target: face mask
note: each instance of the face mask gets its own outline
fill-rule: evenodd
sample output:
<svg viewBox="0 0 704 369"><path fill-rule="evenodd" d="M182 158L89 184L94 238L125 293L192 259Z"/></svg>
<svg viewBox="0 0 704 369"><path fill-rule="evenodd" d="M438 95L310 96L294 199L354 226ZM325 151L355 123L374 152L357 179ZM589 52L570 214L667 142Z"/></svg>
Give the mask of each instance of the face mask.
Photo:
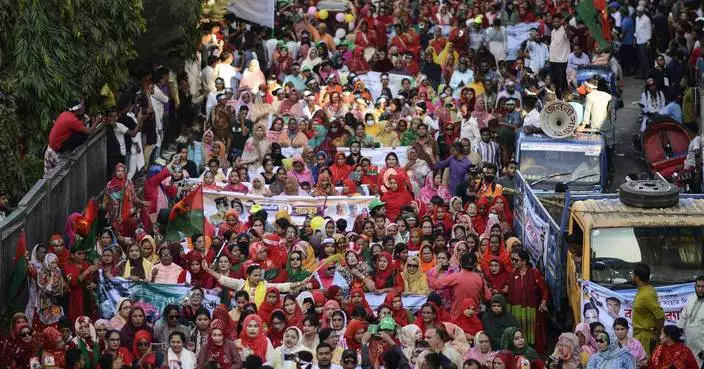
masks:
<svg viewBox="0 0 704 369"><path fill-rule="evenodd" d="M376 122L373 120L368 120L366 121L367 125L372 125Z"/></svg>
<svg viewBox="0 0 704 369"><path fill-rule="evenodd" d="M485 174L484 179L490 182L493 181L494 177L493 175L486 175Z"/></svg>

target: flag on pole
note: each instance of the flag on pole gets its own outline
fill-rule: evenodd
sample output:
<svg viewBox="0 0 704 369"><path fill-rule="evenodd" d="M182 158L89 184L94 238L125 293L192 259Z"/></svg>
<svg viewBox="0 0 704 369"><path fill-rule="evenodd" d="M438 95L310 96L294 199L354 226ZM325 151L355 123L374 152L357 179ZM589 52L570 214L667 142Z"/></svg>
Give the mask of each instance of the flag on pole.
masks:
<svg viewBox="0 0 704 369"><path fill-rule="evenodd" d="M205 226L205 219L203 211L203 195L202 186L198 185L197 187L186 194L182 200L175 204L171 210L165 236L167 241L179 241L196 233L203 233Z"/></svg>
<svg viewBox="0 0 704 369"><path fill-rule="evenodd" d="M12 264L9 287L8 294L8 301L11 306L12 312L23 311L23 306L27 302L22 303L21 295L21 291L26 288L26 281L28 273L27 255L26 234L24 228L19 235Z"/></svg>

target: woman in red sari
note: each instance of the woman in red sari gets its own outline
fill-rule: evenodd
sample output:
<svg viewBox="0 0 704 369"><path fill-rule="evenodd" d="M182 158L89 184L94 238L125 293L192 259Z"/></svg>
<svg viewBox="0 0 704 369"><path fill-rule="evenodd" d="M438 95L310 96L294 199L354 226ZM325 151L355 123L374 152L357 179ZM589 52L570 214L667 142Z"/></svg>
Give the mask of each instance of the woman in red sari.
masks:
<svg viewBox="0 0 704 369"><path fill-rule="evenodd" d="M404 308L401 296L401 294L395 291L390 291L385 297L384 304L389 307L392 313L394 320L399 326L403 327L407 325L414 320L412 314Z"/></svg>
<svg viewBox="0 0 704 369"><path fill-rule="evenodd" d="M501 262L498 258L492 258L488 264L488 269L483 269L483 271L487 284L491 291L492 295L499 294L506 296L508 293L508 286L511 275L503 266Z"/></svg>
<svg viewBox="0 0 704 369"><path fill-rule="evenodd" d="M407 178L401 175L396 174L394 170L390 169L386 172L391 174L385 178L384 184L387 190L381 196L381 201L385 202L387 210L387 218L393 221L395 221L399 214L402 207L408 205L413 199L413 195L407 190L406 183Z"/></svg>
<svg viewBox="0 0 704 369"><path fill-rule="evenodd" d="M403 292L404 290L404 282L400 272L393 262L393 256L388 252L384 251L376 257L374 272L374 278L373 276L375 290L373 292L380 294L387 293L392 291Z"/></svg>
<svg viewBox="0 0 704 369"><path fill-rule="evenodd" d="M549 296L548 288L541 272L530 264L530 257L526 249L516 249L511 255L511 261L514 267L513 273L509 281L508 299L509 311L518 319L525 334L526 342L535 348L538 353L544 353L546 348L546 341L547 303Z"/></svg>
<svg viewBox="0 0 704 369"><path fill-rule="evenodd" d="M344 349L350 349L355 351L359 356L361 353L361 339L362 335L366 332L367 328L367 321L354 319L350 320L347 326L341 343Z"/></svg>
<svg viewBox="0 0 704 369"><path fill-rule="evenodd" d="M268 287L266 291L266 296L264 300L260 305L258 309L258 314L264 322L270 322L272 312L277 309L280 309L282 306L282 302L280 292L276 287Z"/></svg>
<svg viewBox="0 0 704 369"><path fill-rule="evenodd" d="M440 318L440 312L438 308L434 303L430 302L425 302L421 307L420 311L418 312L419 316L415 321L414 324L418 326L423 334L424 336L427 329L432 327L436 327L441 326L443 322Z"/></svg>
<svg viewBox="0 0 704 369"><path fill-rule="evenodd" d="M479 316L481 312L479 304L473 298L467 298L462 301L461 306L462 315L455 319L454 323L464 331L468 341L472 342L476 333L483 330L483 326Z"/></svg>
<svg viewBox="0 0 704 369"><path fill-rule="evenodd" d="M376 46L376 34L373 30L369 30L368 24L366 20L362 20L359 24L357 29L355 33L355 47L363 49Z"/></svg>
<svg viewBox="0 0 704 369"><path fill-rule="evenodd" d="M246 270L251 264L258 264L263 270L263 277L266 281L276 283L284 282L286 277L282 271L285 265L273 255L270 258L267 246L262 242L253 242L249 248L249 259L243 263L242 269ZM285 278L282 281L281 278Z"/></svg>
<svg viewBox="0 0 704 369"><path fill-rule="evenodd" d="M92 296L87 289L90 286L95 284L94 277L94 272L100 268L100 264L90 265L85 261L86 251L73 247L70 254L70 259L63 268L64 275L68 281L69 292L69 305L68 316L71 321L75 321L79 316L95 316L95 309L96 305L93 301Z"/></svg>
<svg viewBox="0 0 704 369"><path fill-rule="evenodd" d="M301 327L304 316L302 311L296 300L295 295L287 294L283 300L283 309L286 319L286 327L288 328L293 326L296 327Z"/></svg>
<svg viewBox="0 0 704 369"><path fill-rule="evenodd" d="M191 286L206 289L211 289L215 288L217 284L215 279L203 269L202 264L204 259L201 253L193 251L187 255L188 267L187 281Z"/></svg>
<svg viewBox="0 0 704 369"><path fill-rule="evenodd" d="M691 350L681 342L682 331L679 327L672 325L666 325L662 330L660 337L660 345L656 347L651 357L651 363L650 367L653 369L695 369L699 367L697 362Z"/></svg>
<svg viewBox="0 0 704 369"><path fill-rule="evenodd" d="M348 316L352 316L355 307L362 307L366 313L367 317L373 317L374 313L365 297L364 290L360 287L354 287L350 292L350 298L346 306L346 312ZM330 301L335 301L334 299Z"/></svg>
<svg viewBox="0 0 704 369"><path fill-rule="evenodd" d="M341 185L344 180L347 179L352 170L352 167L346 163L346 158L344 153L340 152L335 155L335 160L334 164L329 167L332 173L332 178L331 178L333 185L337 186Z"/></svg>

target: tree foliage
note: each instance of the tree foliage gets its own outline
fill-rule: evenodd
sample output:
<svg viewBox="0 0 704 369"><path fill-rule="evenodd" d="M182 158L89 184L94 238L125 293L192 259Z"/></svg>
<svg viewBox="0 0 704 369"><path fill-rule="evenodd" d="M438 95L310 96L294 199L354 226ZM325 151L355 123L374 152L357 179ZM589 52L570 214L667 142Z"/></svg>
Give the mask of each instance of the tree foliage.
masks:
<svg viewBox="0 0 704 369"><path fill-rule="evenodd" d="M3 187L10 188L12 193L24 193L42 174L41 167L34 164L41 160L53 119L67 107L69 101L81 97L89 98L97 95L100 87L107 83L115 91L129 79L129 62L136 57L134 41L145 30L145 21L142 12L142 0L0 0L0 92L6 97L0 104L0 162L13 164L3 169ZM24 147L28 147L29 155L25 155Z"/></svg>
<svg viewBox="0 0 704 369"><path fill-rule="evenodd" d="M136 40L135 45L138 56L134 64L139 67L150 67L154 64L162 64L175 69L181 66L184 60L193 55L200 40L200 32L198 25L200 19L202 0L143 0L144 12L146 23L146 31Z"/></svg>

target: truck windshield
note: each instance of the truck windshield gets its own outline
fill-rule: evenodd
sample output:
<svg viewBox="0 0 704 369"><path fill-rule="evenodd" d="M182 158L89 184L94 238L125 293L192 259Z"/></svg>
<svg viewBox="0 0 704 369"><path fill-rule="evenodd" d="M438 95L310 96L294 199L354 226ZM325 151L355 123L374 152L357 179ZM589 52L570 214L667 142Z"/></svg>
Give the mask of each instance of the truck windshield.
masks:
<svg viewBox="0 0 704 369"><path fill-rule="evenodd" d="M687 283L693 281L702 270L704 258L704 227L637 227L633 228L603 228L593 230L591 236L591 245L590 276L592 281L611 288L633 288L630 284L631 278L630 274L635 263L642 262L648 264L651 270L651 277L650 282L655 285Z"/></svg>
<svg viewBox="0 0 704 369"><path fill-rule="evenodd" d="M562 183L568 181L578 184L598 184L600 179L599 147L592 147L584 145L556 145L548 148L544 148L531 143L521 145L520 160L520 172L529 183L543 179L542 183ZM557 175L546 179L552 175ZM566 173L562 175L555 174Z"/></svg>

